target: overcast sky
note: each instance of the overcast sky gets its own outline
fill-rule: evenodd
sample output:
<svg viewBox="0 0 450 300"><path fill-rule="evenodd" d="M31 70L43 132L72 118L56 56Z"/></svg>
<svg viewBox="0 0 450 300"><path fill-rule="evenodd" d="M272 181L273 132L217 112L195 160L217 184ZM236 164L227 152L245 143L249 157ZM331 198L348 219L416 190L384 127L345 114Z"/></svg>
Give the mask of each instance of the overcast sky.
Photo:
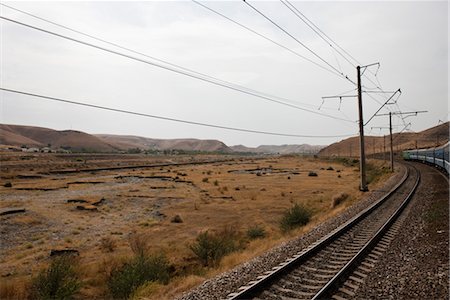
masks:
<svg viewBox="0 0 450 300"><path fill-rule="evenodd" d="M1 87L148 114L231 127L299 135L333 136L358 133L357 123L338 120L265 100L122 57L2 20L1 24ZM283 98L285 102L314 111L353 121L358 119L357 98L332 99L325 102L320 111L321 97L343 93L356 94L352 83L252 33L190 1L114 2L7 2L2 3L52 21L165 61L264 93ZM403 90L397 104L387 107L394 111L428 110L428 113L404 119L415 132L437 125L439 120L448 121L448 2L316 2L290 1L296 8L363 65L380 62L381 66L375 78L376 67L366 71L361 81L368 91L373 91L379 81L385 91ZM250 147L265 144L329 144L343 138L297 138L235 132L128 115L48 101L32 97L1 92L1 123L40 126L61 130L72 129L86 132L135 135L157 138L185 138L218 139L229 145L243 144ZM356 69L345 60L279 1L248 1L332 66L356 82ZM325 67L330 67L241 1L206 1L202 3ZM146 60L150 59L47 23L1 5L1 16L65 35ZM371 94L379 103L363 94L364 116L366 120L387 100L381 94ZM388 126L388 117L377 117L365 127L367 135L382 135L388 131L370 128ZM395 130L402 130L404 121L395 117Z"/></svg>

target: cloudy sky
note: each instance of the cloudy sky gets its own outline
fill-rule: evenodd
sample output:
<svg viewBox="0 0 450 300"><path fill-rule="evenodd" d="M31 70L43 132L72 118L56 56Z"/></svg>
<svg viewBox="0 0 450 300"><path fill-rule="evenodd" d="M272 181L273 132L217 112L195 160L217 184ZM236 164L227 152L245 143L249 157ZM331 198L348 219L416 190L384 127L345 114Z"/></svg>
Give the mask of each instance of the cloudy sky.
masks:
<svg viewBox="0 0 450 300"><path fill-rule="evenodd" d="M40 126L61 130L71 129L94 133L127 134L158 138L187 138L218 139L229 145L242 144L249 146L264 144L327 144L343 139L329 136L354 135L358 132L357 120L358 115L356 98L330 99L322 103L321 97L340 94L356 95L355 85L335 72L341 72L356 83L356 62L336 46L332 47L295 15L280 1L253 1L248 2L295 38L290 37L242 1L200 1L205 5L289 49L282 48L191 1L107 2L0 2L6 5L146 55L137 54L43 21L2 5L1 16L163 66L169 66L148 56L210 76L251 92L263 97L258 97L219 86L155 66L54 36L1 19L1 87L31 93L153 115L236 128L296 135L319 136L315 138L287 137L245 133L185 124L77 106L1 91L0 123ZM412 123L411 130L419 131L448 120L448 2L317 2L289 1L305 16L362 65L380 62L379 71L376 66L365 71L362 81L365 91L378 91L377 86L391 92L401 88L402 94L395 105L390 105L380 112L426 110L429 112L404 119L394 118L395 130L400 131L405 123ZM364 116L366 120L375 113L390 94L363 94ZM376 117L365 128L367 135L382 135L387 131L371 128L388 126L388 117ZM270 100L280 101L291 106L276 103ZM354 64L347 62L341 54Z"/></svg>

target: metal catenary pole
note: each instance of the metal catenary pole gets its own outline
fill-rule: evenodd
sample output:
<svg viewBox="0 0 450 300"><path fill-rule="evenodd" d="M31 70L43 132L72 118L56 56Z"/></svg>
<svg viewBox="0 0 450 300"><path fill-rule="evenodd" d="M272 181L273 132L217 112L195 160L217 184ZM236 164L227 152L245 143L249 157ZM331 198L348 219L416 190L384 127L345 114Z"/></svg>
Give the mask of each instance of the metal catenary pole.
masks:
<svg viewBox="0 0 450 300"><path fill-rule="evenodd" d="M368 191L366 180L366 175L365 152L364 133L363 112L362 101L361 78L361 73L360 66L357 66L357 79L358 99L359 121L360 144L360 191Z"/></svg>
<svg viewBox="0 0 450 300"><path fill-rule="evenodd" d="M389 112L389 122L390 140L390 156L391 172L395 171L394 170L394 162L393 145L392 127L392 114L393 113Z"/></svg>

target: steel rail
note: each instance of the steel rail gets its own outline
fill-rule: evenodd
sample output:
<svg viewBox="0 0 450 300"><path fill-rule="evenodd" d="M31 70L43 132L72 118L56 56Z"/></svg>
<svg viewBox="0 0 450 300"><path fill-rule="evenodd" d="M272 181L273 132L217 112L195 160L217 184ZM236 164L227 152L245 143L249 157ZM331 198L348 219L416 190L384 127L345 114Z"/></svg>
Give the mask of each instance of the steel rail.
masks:
<svg viewBox="0 0 450 300"><path fill-rule="evenodd" d="M385 223L367 243L363 247L331 280L312 298L312 300L329 299L330 294L335 290L337 286L343 283L348 276L353 270L357 268L362 259L370 253L370 252L377 244L382 238L386 232L390 229L391 225L396 221L412 198L420 182L420 173L415 167L410 166L416 171L417 177L414 185L410 192L397 209Z"/></svg>
<svg viewBox="0 0 450 300"><path fill-rule="evenodd" d="M240 288L238 292L229 294L227 299L231 300L244 299L249 299L262 290L272 282L307 260L320 251L324 249L338 238L346 233L350 229L364 219L375 210L395 193L406 181L410 175L409 167L406 172L398 184L392 188L389 192L371 206L367 208L345 223L340 226L324 237L313 243L300 254L278 267L274 268L273 272L257 280L251 282L247 285Z"/></svg>

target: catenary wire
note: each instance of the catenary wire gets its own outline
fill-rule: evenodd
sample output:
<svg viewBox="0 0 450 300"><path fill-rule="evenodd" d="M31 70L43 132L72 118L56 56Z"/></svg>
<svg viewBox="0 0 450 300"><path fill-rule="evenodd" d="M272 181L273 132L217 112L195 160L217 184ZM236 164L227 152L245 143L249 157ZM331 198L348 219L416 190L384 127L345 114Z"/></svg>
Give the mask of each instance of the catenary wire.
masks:
<svg viewBox="0 0 450 300"><path fill-rule="evenodd" d="M272 95L245 87L228 81L222 80L206 74L166 61L129 48L106 40L92 35L69 27L55 22L25 11L16 8L2 3L0 5L1 5L10 9L32 17L45 22L53 25L70 31L90 38L113 46L151 59L180 69L185 71L190 72L203 77L220 82L225 84L234 86L240 89L244 89L251 92L282 100L305 106L314 107L314 105L309 104L291 100L285 98ZM334 73L334 72L318 64L313 61L310 62L317 64L320 67L322 67L330 72ZM302 56L294 51L291 51L308 60L308 58ZM287 50L291 50L290 49L286 47Z"/></svg>
<svg viewBox="0 0 450 300"><path fill-rule="evenodd" d="M345 79L349 81L353 84L356 85L356 83L349 78L349 77L342 73L335 67L328 62L307 46L282 27L259 10L248 2L247 0L242 1L246 4L256 12L282 31L289 36L319 59L338 73Z"/></svg>
<svg viewBox="0 0 450 300"><path fill-rule="evenodd" d="M286 0L285 1L281 0L279 1L284 5L295 15L302 21L312 30L323 40L334 50L343 58L350 64L354 67L356 67L354 63L353 63L344 55L337 49L333 46L332 42L337 45L337 44L321 31L320 32L317 30L305 20L306 18L299 10L288 1ZM325 35L330 41L326 40L323 35ZM338 47L342 49L340 46Z"/></svg>
<svg viewBox="0 0 450 300"><path fill-rule="evenodd" d="M331 73L340 77L341 77L341 74L334 71L321 65L314 61L285 46L266 36L258 32L247 26L242 24L223 14L215 10L200 2L195 0L190 0L194 3L220 16L239 26L252 33L288 51L301 58L306 60L315 65Z"/></svg>
<svg viewBox="0 0 450 300"><path fill-rule="evenodd" d="M103 106L82 102L74 101L65 99L42 95L37 94L28 92L5 88L1 87L0 90L6 92L24 95L47 100L71 104L81 106L116 112L163 120L199 126L216 128L221 129L251 133L270 135L279 136L291 137L308 138L332 138L353 136L355 134L337 135L326 135L322 136L316 135L309 135L289 134L272 132L255 130L232 127L212 124L192 121L168 117L136 112L128 110L121 109Z"/></svg>
<svg viewBox="0 0 450 300"><path fill-rule="evenodd" d="M337 120L354 123L354 121L315 111L311 110L288 103L277 100L269 97L244 90L205 78L179 70L175 69L149 61L136 57L122 53L93 44L70 37L57 33L34 26L20 22L19 21L0 16L0 20L1 19L26 27L68 40L91 47L107 52L120 56L161 68L193 78L219 86L223 87L257 97L272 102L314 114L319 115Z"/></svg>

